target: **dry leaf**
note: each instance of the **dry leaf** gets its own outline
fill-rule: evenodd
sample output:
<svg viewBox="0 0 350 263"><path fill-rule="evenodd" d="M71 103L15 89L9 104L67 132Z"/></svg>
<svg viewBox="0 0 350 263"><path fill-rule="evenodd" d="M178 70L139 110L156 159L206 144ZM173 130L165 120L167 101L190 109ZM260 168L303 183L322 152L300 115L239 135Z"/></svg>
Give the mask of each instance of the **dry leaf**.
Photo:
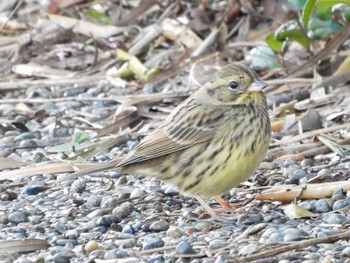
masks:
<svg viewBox="0 0 350 263"><path fill-rule="evenodd" d="M294 219L303 218L316 217L319 215L315 213L313 213L301 207L296 204L290 204L284 208L284 212L287 217L292 220Z"/></svg>

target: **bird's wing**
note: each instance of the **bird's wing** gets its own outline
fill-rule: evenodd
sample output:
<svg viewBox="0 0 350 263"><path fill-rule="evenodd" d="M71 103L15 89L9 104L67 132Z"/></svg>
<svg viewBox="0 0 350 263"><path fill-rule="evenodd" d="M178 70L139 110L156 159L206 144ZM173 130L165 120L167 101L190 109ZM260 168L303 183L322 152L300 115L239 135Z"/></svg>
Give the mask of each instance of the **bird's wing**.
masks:
<svg viewBox="0 0 350 263"><path fill-rule="evenodd" d="M119 167L145 161L170 154L190 147L193 145L210 140L217 133L217 126L220 126L220 121L223 119L224 113L216 108L202 110L204 108L199 107L196 109L192 109L183 116L175 114L168 119L162 127L144 138L126 158L118 165ZM186 121L184 118L186 115Z"/></svg>

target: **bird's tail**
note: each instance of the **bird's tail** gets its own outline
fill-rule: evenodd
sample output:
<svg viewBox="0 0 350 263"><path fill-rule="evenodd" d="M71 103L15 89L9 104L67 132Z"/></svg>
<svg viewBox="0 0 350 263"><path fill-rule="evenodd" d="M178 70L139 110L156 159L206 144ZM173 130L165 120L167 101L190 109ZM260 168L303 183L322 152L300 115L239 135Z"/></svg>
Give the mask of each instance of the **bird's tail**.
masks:
<svg viewBox="0 0 350 263"><path fill-rule="evenodd" d="M90 167L85 169L80 170L62 178L58 179L57 182L63 182L61 181L71 180L85 175L89 175L98 172L100 172L113 169L113 170L118 169L116 170L120 170L120 168L116 168L117 164L121 162L123 158L116 158L118 159L114 159L107 162L94 164Z"/></svg>

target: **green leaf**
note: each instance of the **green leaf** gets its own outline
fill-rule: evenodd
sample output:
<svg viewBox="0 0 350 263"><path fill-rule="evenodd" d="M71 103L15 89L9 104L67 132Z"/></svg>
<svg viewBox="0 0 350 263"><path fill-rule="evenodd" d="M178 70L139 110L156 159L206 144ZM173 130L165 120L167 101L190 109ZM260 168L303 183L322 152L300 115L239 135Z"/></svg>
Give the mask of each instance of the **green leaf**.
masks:
<svg viewBox="0 0 350 263"><path fill-rule="evenodd" d="M309 27L308 36L312 39L326 39L333 33L338 31L342 29L343 25L338 22L331 20L322 20L316 17L309 20Z"/></svg>
<svg viewBox="0 0 350 263"><path fill-rule="evenodd" d="M350 0L318 0L316 6L317 9L328 9L338 4L345 4L350 6Z"/></svg>
<svg viewBox="0 0 350 263"><path fill-rule="evenodd" d="M73 138L72 143L77 144L83 143L85 141L89 138L89 135L87 133L83 132L76 132L78 133L74 134Z"/></svg>
<svg viewBox="0 0 350 263"><path fill-rule="evenodd" d="M257 69L275 68L279 68L280 66L277 55L276 54L270 47L266 46L259 46L255 48L254 48L250 51L250 55L252 60L252 66Z"/></svg>
<svg viewBox="0 0 350 263"><path fill-rule="evenodd" d="M301 19L302 19L302 24L305 31L307 31L307 29L309 21L310 16L315 5L316 0L307 0L304 6Z"/></svg>
<svg viewBox="0 0 350 263"><path fill-rule="evenodd" d="M91 18L91 19L95 19L107 24L114 24L114 21L109 17L105 15L105 14L92 9L88 9L90 10L86 10L84 14L86 15L84 16Z"/></svg>
<svg viewBox="0 0 350 263"><path fill-rule="evenodd" d="M289 0L289 2L293 4L295 6L300 9L303 9L305 5L306 0Z"/></svg>
<svg viewBox="0 0 350 263"><path fill-rule="evenodd" d="M283 41L280 41L275 38L275 34L273 33L272 33L268 35L265 40L267 44L268 44L270 48L274 50L276 52L282 52L283 48Z"/></svg>
<svg viewBox="0 0 350 263"><path fill-rule="evenodd" d="M344 14L344 18L347 20L345 21L350 21L350 6L346 8Z"/></svg>
<svg viewBox="0 0 350 263"><path fill-rule="evenodd" d="M275 38L280 41L293 41L297 42L303 46L303 47L308 48L310 44L310 40L304 33L301 29L294 27L294 29L292 25L286 26L286 27L278 29L275 34Z"/></svg>

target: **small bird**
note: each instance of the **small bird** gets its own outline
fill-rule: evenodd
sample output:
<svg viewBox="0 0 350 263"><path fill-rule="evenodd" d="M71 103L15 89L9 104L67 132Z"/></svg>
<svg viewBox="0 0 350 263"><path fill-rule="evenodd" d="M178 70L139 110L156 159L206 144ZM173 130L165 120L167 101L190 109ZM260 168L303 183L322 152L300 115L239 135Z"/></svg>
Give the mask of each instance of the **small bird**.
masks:
<svg viewBox="0 0 350 263"><path fill-rule="evenodd" d="M67 177L71 179L79 176L109 169L117 169L125 173L157 178L177 187L182 191L196 198L214 219L221 219L217 214L202 198L214 197L222 206L221 212L232 207L218 195L228 191L242 182L246 181L258 167L266 153L271 139L271 130L266 99L261 90L267 86L253 69L243 64L230 64L217 71L212 80L206 83L193 94L176 107L159 128L144 138L123 160L116 164L113 161L77 172Z"/></svg>

